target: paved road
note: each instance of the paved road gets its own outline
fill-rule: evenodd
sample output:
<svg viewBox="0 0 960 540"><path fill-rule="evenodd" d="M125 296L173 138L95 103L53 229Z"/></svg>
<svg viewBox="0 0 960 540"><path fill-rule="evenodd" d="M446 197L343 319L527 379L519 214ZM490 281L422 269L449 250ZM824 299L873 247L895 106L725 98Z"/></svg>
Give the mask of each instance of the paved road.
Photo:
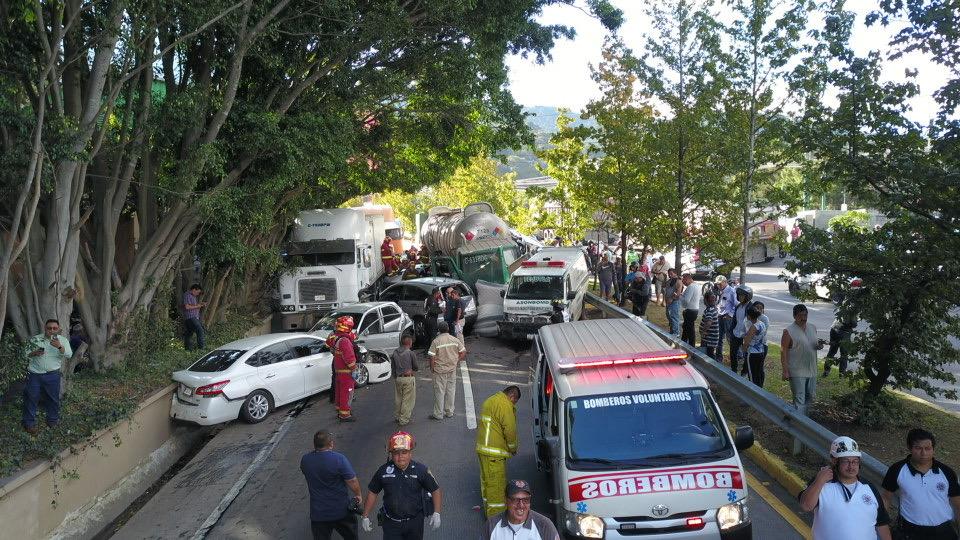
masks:
<svg viewBox="0 0 960 540"><path fill-rule="evenodd" d="M792 322L792 306L800 302L789 293L785 282L777 277L784 271L783 264L785 259L775 259L768 263L748 266L748 283L755 291L755 298L764 302L771 325L768 335L770 340L778 342L784 328ZM829 339L829 330L834 321L834 305L828 301L822 300L815 302L805 302L809 311L809 320L818 328L818 335L824 339ZM940 397L934 398L921 391L914 390L909 393L952 411L960 412L960 400L951 400ZM943 388L951 388L960 393L960 382L950 383L936 380L936 384ZM960 364L946 365L946 370L954 375L960 381ZM952 341L955 347L960 347L960 341L953 337ZM826 349L820 352L821 357L825 356ZM858 329L863 330L865 326L862 322Z"/></svg>
<svg viewBox="0 0 960 540"><path fill-rule="evenodd" d="M313 432L322 428L332 428L337 435L336 447L350 458L364 487L373 472L384 461L386 437L396 429L392 422L393 386L388 383L360 389L355 404L358 423L337 425L325 393L302 404L281 409L259 425L252 426L237 422L229 424L113 536L119 539L168 538L196 538L197 532L231 491L237 496L210 528L208 538L228 539L263 538L309 538L307 490L298 467L300 456L311 449ZM531 360L528 346L510 346L493 339L470 337L467 341L470 385L458 384L457 416L441 422L426 419L433 405L430 380L421 372L414 420L408 429L418 439L414 457L430 466L444 490L441 530L427 533L425 538L475 538L482 517L473 508L480 503L477 466L474 450L475 431L468 429L463 387L470 387L477 409L485 398L509 384L519 384L525 393L517 409L522 436L520 454L509 462L509 476L527 478L535 486L534 509L546 509L546 477L536 471L531 445L531 410L527 389ZM753 464L746 464L752 475L750 507L757 538L803 538L777 511L789 513L792 502L768 504L759 496L754 484L770 482ZM787 498L776 486L767 485L766 489ZM260 455L263 463L251 466ZM360 537L378 538L380 533Z"/></svg>

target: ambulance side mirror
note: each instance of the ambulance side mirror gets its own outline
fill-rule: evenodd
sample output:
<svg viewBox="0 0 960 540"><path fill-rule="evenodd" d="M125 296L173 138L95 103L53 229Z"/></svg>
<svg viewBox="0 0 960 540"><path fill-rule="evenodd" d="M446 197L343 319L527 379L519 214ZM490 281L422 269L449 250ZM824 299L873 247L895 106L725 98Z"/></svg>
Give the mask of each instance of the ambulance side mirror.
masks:
<svg viewBox="0 0 960 540"><path fill-rule="evenodd" d="M736 428L734 439L734 443L737 450L741 452L753 446L754 442L754 433L751 426L740 426Z"/></svg>
<svg viewBox="0 0 960 540"><path fill-rule="evenodd" d="M575 299L577 295L577 291L569 291L567 294L566 299L569 300L573 300Z"/></svg>

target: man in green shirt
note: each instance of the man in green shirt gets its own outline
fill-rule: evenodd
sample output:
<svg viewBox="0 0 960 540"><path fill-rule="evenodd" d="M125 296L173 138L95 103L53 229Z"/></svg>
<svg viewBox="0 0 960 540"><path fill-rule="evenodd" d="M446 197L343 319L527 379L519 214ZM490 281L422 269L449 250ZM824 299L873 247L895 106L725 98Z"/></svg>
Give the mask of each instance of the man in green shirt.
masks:
<svg viewBox="0 0 960 540"><path fill-rule="evenodd" d="M45 323L45 332L30 338L27 345L28 367L27 383L24 392L22 421L25 431L33 435L37 434L36 417L38 403L42 392L45 398L46 422L51 428L59 424L61 371L62 362L72 356L72 351L68 340L60 337L60 325L56 319L48 319Z"/></svg>

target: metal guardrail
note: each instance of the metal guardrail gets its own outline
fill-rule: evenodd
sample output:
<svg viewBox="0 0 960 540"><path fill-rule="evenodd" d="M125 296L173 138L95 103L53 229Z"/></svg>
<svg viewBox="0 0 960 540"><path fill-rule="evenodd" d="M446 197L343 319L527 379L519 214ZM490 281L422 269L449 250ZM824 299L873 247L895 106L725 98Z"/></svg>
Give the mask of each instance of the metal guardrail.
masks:
<svg viewBox="0 0 960 540"><path fill-rule="evenodd" d="M786 402L779 397L757 386L733 372L729 368L707 356L704 352L681 341L658 326L588 292L585 298L586 302L596 307L607 317L633 319L649 328L663 339L688 352L690 361L707 379L718 385L777 425L804 445L826 459L829 459L829 445L838 436L797 411L793 405ZM888 467L872 456L864 453L861 459L861 476L879 487Z"/></svg>

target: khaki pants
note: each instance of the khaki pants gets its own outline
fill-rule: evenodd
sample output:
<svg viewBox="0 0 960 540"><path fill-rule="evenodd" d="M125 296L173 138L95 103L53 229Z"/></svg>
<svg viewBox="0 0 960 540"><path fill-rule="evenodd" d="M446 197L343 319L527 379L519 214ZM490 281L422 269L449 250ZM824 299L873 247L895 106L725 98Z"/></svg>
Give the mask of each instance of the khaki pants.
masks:
<svg viewBox="0 0 960 540"><path fill-rule="evenodd" d="M416 398L416 380L415 376L410 376L406 377L395 377L395 418L400 425L405 425L410 421Z"/></svg>
<svg viewBox="0 0 960 540"><path fill-rule="evenodd" d="M433 416L440 418L453 415L455 406L457 373L455 369L448 373L433 373L434 401L434 405Z"/></svg>

